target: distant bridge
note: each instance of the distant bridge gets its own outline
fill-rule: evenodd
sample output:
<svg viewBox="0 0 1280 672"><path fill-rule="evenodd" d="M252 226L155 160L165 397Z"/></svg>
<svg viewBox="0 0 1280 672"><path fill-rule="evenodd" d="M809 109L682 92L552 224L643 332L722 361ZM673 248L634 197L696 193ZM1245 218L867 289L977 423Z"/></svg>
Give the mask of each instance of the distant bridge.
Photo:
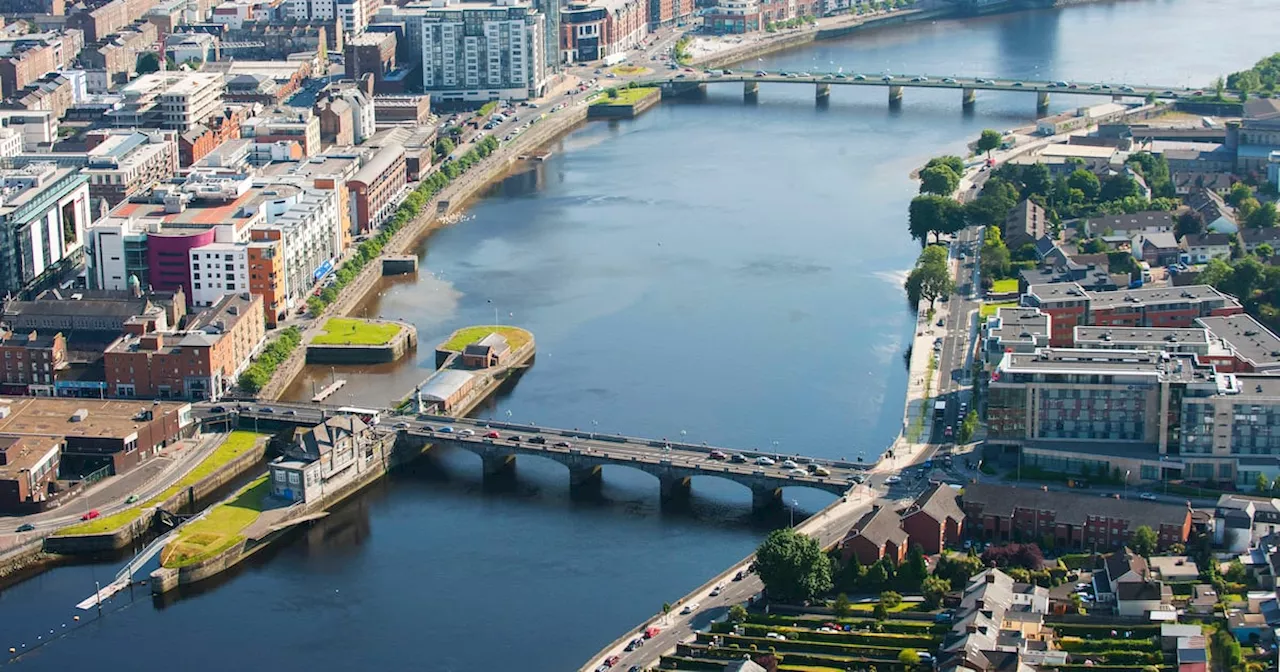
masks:
<svg viewBox="0 0 1280 672"><path fill-rule="evenodd" d="M571 488L578 491L600 487L604 465L632 467L657 477L663 502L678 501L689 496L693 476L708 476L731 480L751 489L753 508L758 510L780 505L783 487L806 487L842 496L855 485L854 477L865 471L868 465L847 461L788 456L760 450L738 450L659 439L653 439L488 420L429 415L397 416L388 411L381 424L401 431L406 438L415 438L432 445L448 445L481 456L485 478L502 478L513 474L517 455L545 456L569 468ZM238 414L240 422L283 423L310 426L339 411L338 406L273 402L269 404L253 403L227 409ZM199 411L206 414L217 405L204 403L195 405ZM766 458L774 463L764 465L762 458ZM790 458L796 466L784 464ZM486 436L495 431L498 437Z"/></svg>
<svg viewBox="0 0 1280 672"><path fill-rule="evenodd" d="M718 69L698 72L686 67L681 71L670 71L670 76L642 81L641 85L662 87L665 93L676 94L701 88L707 84L728 83L742 83L747 98L757 96L760 83L811 84L815 86L815 96L819 101L829 97L832 85L882 87L887 88L890 104L901 103L905 88L960 90L962 106L970 106L975 103L977 90L1037 93L1037 109L1047 109L1051 94L1110 96L1115 100L1152 97L1163 100L1174 100L1204 94L1184 87L1143 85L1135 86L1102 82L1056 81L1040 81L923 75L874 74L848 73L811 73L799 71L726 70Z"/></svg>

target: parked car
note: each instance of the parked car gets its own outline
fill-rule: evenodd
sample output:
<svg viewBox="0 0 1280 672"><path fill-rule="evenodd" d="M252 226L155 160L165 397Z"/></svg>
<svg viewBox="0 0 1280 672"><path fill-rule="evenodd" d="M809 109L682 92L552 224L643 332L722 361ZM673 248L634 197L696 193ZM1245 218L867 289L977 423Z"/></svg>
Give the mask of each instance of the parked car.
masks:
<svg viewBox="0 0 1280 672"><path fill-rule="evenodd" d="M100 516L100 512L96 509L92 509L81 516L80 521L86 521L98 518Z"/></svg>
<svg viewBox="0 0 1280 672"><path fill-rule="evenodd" d="M226 413L228 409L224 406L214 406L209 410L213 413Z"/></svg>
<svg viewBox="0 0 1280 672"><path fill-rule="evenodd" d="M740 581L744 578L745 574L744 571L738 571L733 578L733 581Z"/></svg>
<svg viewBox="0 0 1280 672"><path fill-rule="evenodd" d="M27 523L19 526L15 531L19 533L25 532L34 531L35 529L34 525L30 524L31 523Z"/></svg>
<svg viewBox="0 0 1280 672"><path fill-rule="evenodd" d="M614 666L619 662L620 658L619 656L615 655L608 658L605 662L605 664L610 667Z"/></svg>

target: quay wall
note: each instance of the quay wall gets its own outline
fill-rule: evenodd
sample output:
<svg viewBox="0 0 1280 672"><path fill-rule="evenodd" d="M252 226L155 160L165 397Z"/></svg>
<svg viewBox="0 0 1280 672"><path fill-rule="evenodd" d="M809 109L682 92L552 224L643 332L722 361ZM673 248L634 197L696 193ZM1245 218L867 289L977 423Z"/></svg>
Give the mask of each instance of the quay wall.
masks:
<svg viewBox="0 0 1280 672"><path fill-rule="evenodd" d="M588 107L588 119L629 119L634 118L661 102L661 92L655 90L633 104L593 104Z"/></svg>
<svg viewBox="0 0 1280 672"><path fill-rule="evenodd" d="M306 362L321 364L375 364L391 362L400 359L417 346L417 331L415 326L401 323L401 331L388 343L380 345L307 344L306 349Z"/></svg>

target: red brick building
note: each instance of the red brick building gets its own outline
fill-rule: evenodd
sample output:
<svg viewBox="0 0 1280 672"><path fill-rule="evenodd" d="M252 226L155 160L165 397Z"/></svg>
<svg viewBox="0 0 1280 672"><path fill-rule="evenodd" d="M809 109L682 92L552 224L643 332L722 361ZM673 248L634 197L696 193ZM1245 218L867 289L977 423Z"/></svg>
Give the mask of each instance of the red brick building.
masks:
<svg viewBox="0 0 1280 672"><path fill-rule="evenodd" d="M931 555L940 553L944 547L955 547L959 545L963 533L964 513L959 504L959 492L946 484L937 484L922 493L910 507L904 511L901 517L901 526L908 535L910 545L919 544L925 554Z"/></svg>
<svg viewBox="0 0 1280 672"><path fill-rule="evenodd" d="M898 514L890 508L874 505L872 510L860 518L850 529L840 544L842 559L847 562L851 557L856 557L862 565L870 565L887 556L893 559L895 563L900 564L904 561L909 543L908 534L902 529Z"/></svg>
<svg viewBox="0 0 1280 672"><path fill-rule="evenodd" d="M1165 327L1190 328L1198 318L1242 313L1243 308L1237 299L1206 285L1142 289L1124 289L1112 291L1091 291L1083 289L1078 283L1054 283L1030 286L1024 296L1024 305L1037 308L1051 316L1050 346L1069 347L1073 344L1074 328L1078 325L1094 326Z"/></svg>
<svg viewBox="0 0 1280 672"><path fill-rule="evenodd" d="M19 514L40 511L50 496L50 483L56 480L61 453L65 442L62 437L44 436L0 436L0 513Z"/></svg>
<svg viewBox="0 0 1280 672"><path fill-rule="evenodd" d="M0 331L0 357L3 361L3 370L0 374L0 393L7 394L53 396L53 382L57 372L67 366L67 355L66 340L61 332L47 335L34 331L19 333L8 331Z"/></svg>
<svg viewBox="0 0 1280 672"><path fill-rule="evenodd" d="M1175 543L1185 543L1191 531L1191 507L1135 500L1104 498L1073 493L987 484L970 484L963 490L962 503L971 537L1000 542L1017 541L1042 543L1051 542L1055 550L1070 549L1088 551L1121 548L1128 544L1134 531L1144 525L1157 532L1160 549Z"/></svg>
<svg viewBox="0 0 1280 672"><path fill-rule="evenodd" d="M365 161L364 165L347 183L356 215L356 224L360 231L367 231L378 226L394 212L394 199L406 185L407 173L404 148L397 146L388 146L380 149Z"/></svg>
<svg viewBox="0 0 1280 672"><path fill-rule="evenodd" d="M186 169L223 143L240 137L240 125L245 113L245 108L239 106L227 107L222 114L211 118L203 123L195 125L186 132L178 136L179 165Z"/></svg>

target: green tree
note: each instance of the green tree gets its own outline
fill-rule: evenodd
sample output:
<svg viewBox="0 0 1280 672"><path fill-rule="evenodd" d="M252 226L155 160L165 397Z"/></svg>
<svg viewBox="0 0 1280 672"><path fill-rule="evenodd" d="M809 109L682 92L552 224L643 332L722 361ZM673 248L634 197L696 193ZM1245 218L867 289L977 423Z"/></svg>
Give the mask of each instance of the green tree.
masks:
<svg viewBox="0 0 1280 672"><path fill-rule="evenodd" d="M1175 234L1179 239L1187 235L1196 235L1203 234L1206 229L1205 223L1202 216L1197 212L1192 210L1188 210L1178 216L1175 226Z"/></svg>
<svg viewBox="0 0 1280 672"><path fill-rule="evenodd" d="M906 563L902 566L898 576L898 585L904 590L911 592L918 591L923 581L928 575L928 567L921 544L913 544L909 549Z"/></svg>
<svg viewBox="0 0 1280 672"><path fill-rule="evenodd" d="M1277 209L1275 204L1271 202L1263 202L1246 217L1245 225L1251 228L1270 228L1277 226Z"/></svg>
<svg viewBox="0 0 1280 672"><path fill-rule="evenodd" d="M1131 542L1131 546L1135 552L1144 557L1149 557L1156 549L1158 542L1158 538L1156 532L1149 526L1143 525L1135 529Z"/></svg>
<svg viewBox="0 0 1280 672"><path fill-rule="evenodd" d="M977 428L979 422L979 418L976 410L971 409L962 422L956 437L957 442L962 444L970 442Z"/></svg>
<svg viewBox="0 0 1280 672"><path fill-rule="evenodd" d="M729 622L736 624L744 622L748 616L747 610L740 604L733 604L728 611L728 618Z"/></svg>
<svg viewBox="0 0 1280 672"><path fill-rule="evenodd" d="M1245 200L1253 197L1253 191L1251 187L1243 182L1236 182L1231 187L1225 200L1231 205L1237 207Z"/></svg>
<svg viewBox="0 0 1280 672"><path fill-rule="evenodd" d="M668 615L672 608L670 604L664 602L662 606L662 612L664 616Z"/></svg>
<svg viewBox="0 0 1280 672"><path fill-rule="evenodd" d="M984 129L976 143L975 148L977 152L986 153L990 158L990 152L1000 146L1003 140L1002 134L998 131L991 129Z"/></svg>
<svg viewBox="0 0 1280 672"><path fill-rule="evenodd" d="M756 555L757 571L771 598L784 602L799 602L806 601L831 589L831 563L816 540L788 528L777 530L770 534L757 550Z"/></svg>
<svg viewBox="0 0 1280 672"><path fill-rule="evenodd" d="M160 70L160 60L159 55L155 52L147 51L140 54L137 58L136 65L136 69L139 74L146 74L156 72Z"/></svg>
<svg viewBox="0 0 1280 672"><path fill-rule="evenodd" d="M993 226L989 226L984 229L984 239L979 261L980 271L985 281L991 281L1004 278L1009 276L1011 269L1010 253L1001 236L1000 228Z"/></svg>
<svg viewBox="0 0 1280 672"><path fill-rule="evenodd" d="M1259 473L1255 481L1255 488L1259 494L1264 494L1270 491L1271 485L1271 481L1265 474Z"/></svg>
<svg viewBox="0 0 1280 672"><path fill-rule="evenodd" d="M1091 202L1097 199L1101 190L1101 185L1096 175L1089 171L1081 168L1074 171L1067 177L1067 185L1072 189L1076 189L1080 190L1086 199Z"/></svg>
<svg viewBox="0 0 1280 672"><path fill-rule="evenodd" d="M948 197L955 191L959 184L960 178L951 168L945 165L937 165L923 169L920 173L921 184L920 193L930 193Z"/></svg>
<svg viewBox="0 0 1280 672"><path fill-rule="evenodd" d="M445 137L446 138L441 138L437 141L435 150L438 158L443 158L448 156L453 152L456 147L453 141L449 138Z"/></svg>
<svg viewBox="0 0 1280 672"><path fill-rule="evenodd" d="M1099 194L1099 200L1106 202L1121 200L1128 198L1139 198L1143 195L1141 189L1136 180L1126 174L1118 174L1107 177L1102 183Z"/></svg>
<svg viewBox="0 0 1280 672"><path fill-rule="evenodd" d="M957 175L962 175L964 172L964 162L959 156L949 155L943 155L929 160L924 167L924 169L931 168L937 166L945 166L951 169L951 171Z"/></svg>
<svg viewBox="0 0 1280 672"><path fill-rule="evenodd" d="M874 590L887 584L888 580L888 576L883 563L878 561L867 568L865 579L865 584L868 589Z"/></svg>
<svg viewBox="0 0 1280 672"><path fill-rule="evenodd" d="M920 665L920 658L916 650L909 648L903 648L898 655L898 662L903 665L909 667Z"/></svg>
<svg viewBox="0 0 1280 672"><path fill-rule="evenodd" d="M850 616L853 610L852 605L846 594L842 592L837 595L833 604L833 611L836 616L840 618L844 618Z"/></svg>
<svg viewBox="0 0 1280 672"><path fill-rule="evenodd" d="M909 231L912 237L920 241L922 247L928 244L928 234L953 233L962 229L965 225L964 210L959 203L950 198L932 194L926 194L915 197L911 202L909 208Z"/></svg>
<svg viewBox="0 0 1280 672"><path fill-rule="evenodd" d="M1021 177L1023 184L1022 196L1027 197L1038 195L1048 196L1052 192L1054 181L1046 165L1039 163L1023 166Z"/></svg>
<svg viewBox="0 0 1280 672"><path fill-rule="evenodd" d="M949 295L954 291L954 283L947 262L946 250L942 246L930 245L923 250L915 266L908 275L905 284L909 303L914 306L922 300L928 300L931 306L937 298Z"/></svg>
<svg viewBox="0 0 1280 672"><path fill-rule="evenodd" d="M940 576L934 575L926 578L923 582L921 588L925 603L926 608L931 610L939 608L945 595L951 588L950 581Z"/></svg>
<svg viewBox="0 0 1280 672"><path fill-rule="evenodd" d="M1255 255L1260 259L1268 259L1274 255L1274 248L1268 243L1265 242L1258 245L1255 249Z"/></svg>
<svg viewBox="0 0 1280 672"><path fill-rule="evenodd" d="M888 619L888 610L882 602L877 602L873 608L873 617L878 621L883 621Z"/></svg>
<svg viewBox="0 0 1280 672"><path fill-rule="evenodd" d="M881 592L879 598L879 602L884 605L888 610L899 606L902 602L902 597L900 593L891 590Z"/></svg>
<svg viewBox="0 0 1280 672"><path fill-rule="evenodd" d="M1069 600L1071 607L1071 612L1077 614L1079 613L1083 603L1082 599L1079 594L1072 592L1069 596Z"/></svg>

